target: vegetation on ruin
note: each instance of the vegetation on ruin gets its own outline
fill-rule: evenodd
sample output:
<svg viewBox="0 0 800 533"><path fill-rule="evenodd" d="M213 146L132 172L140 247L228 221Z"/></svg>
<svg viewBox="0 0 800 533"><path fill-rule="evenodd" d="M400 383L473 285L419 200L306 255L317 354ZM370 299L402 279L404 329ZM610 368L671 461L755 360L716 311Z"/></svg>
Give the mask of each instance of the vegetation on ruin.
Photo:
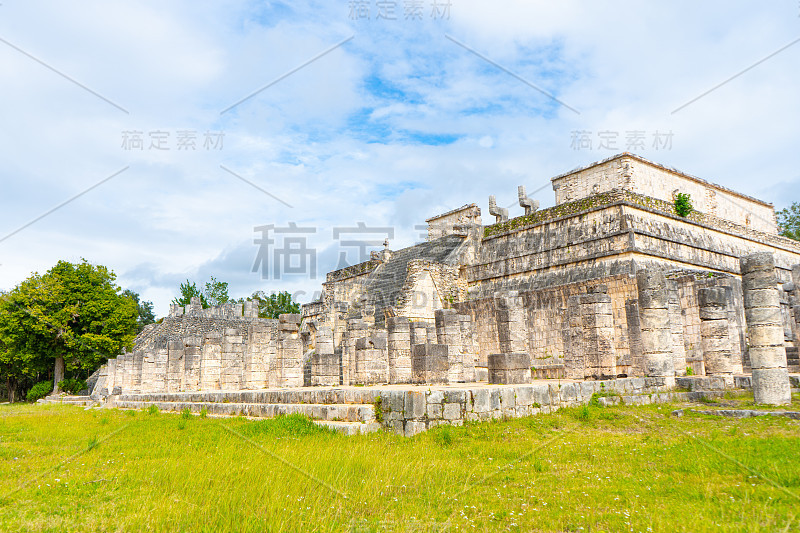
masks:
<svg viewBox="0 0 800 533"><path fill-rule="evenodd" d="M90 410L62 405L0 405L0 529L10 531L532 531L785 531L799 528L798 499L800 492L800 421L770 416L737 420L684 411L680 419L670 415L675 405L603 408L588 406L530 418L441 427L409 439L385 433L351 437L335 434L297 415L262 421L206 418L151 411Z"/></svg>
<svg viewBox="0 0 800 533"><path fill-rule="evenodd" d="M777 222L779 226L781 235L792 239L800 241L800 202L794 202L788 207L776 212Z"/></svg>
<svg viewBox="0 0 800 533"><path fill-rule="evenodd" d="M679 216L683 217L687 217L693 210L693 208L690 195L687 193L676 193L674 201L674 207L675 213Z"/></svg>
<svg viewBox="0 0 800 533"><path fill-rule="evenodd" d="M67 378L84 378L124 347L130 347L137 331L138 303L115 284L115 274L103 266L91 264L85 260L77 264L61 261L44 274L35 273L8 293L0 295L0 377L5 383L10 401L22 397L33 384L51 379L55 384Z"/></svg>
<svg viewBox="0 0 800 533"><path fill-rule="evenodd" d="M293 301L292 295L288 291L274 292L268 295L262 291L257 291L248 299L257 302L259 313L259 317L264 318L277 319L282 314L295 314L300 313L301 309L299 303Z"/></svg>

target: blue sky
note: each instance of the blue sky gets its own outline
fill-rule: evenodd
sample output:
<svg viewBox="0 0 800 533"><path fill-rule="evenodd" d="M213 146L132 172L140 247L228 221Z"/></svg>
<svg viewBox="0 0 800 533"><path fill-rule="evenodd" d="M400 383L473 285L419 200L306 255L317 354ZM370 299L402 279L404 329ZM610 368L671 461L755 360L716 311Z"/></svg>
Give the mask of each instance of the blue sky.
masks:
<svg viewBox="0 0 800 533"><path fill-rule="evenodd" d="M433 16L432 0L423 0L421 16L404 17L412 2L396 1L397 20L378 19L376 1L369 2L369 18L355 18L350 1L306 2L159 2L7 0L0 5L0 152L3 207L0 211L0 290L10 288L35 271L44 272L60 259L86 259L113 268L121 285L139 291L163 315L181 280L227 279L234 297L258 291L288 290L308 301L345 251L348 262L358 261L358 248L342 246L348 240L384 241L380 232L333 239L334 227L393 227L392 249L414 244L427 217L475 201L488 222L487 197L494 193L502 205L515 204L517 185L524 184L546 207L554 202L549 177L626 150L774 203L779 208L800 199L800 152L797 148L800 42L776 52L800 37L800 7L795 0L768 2L622 2L450 1L449 16ZM279 280L252 270L258 252L256 226L288 227L292 223L315 231L301 234L318 272L284 273ZM655 150L651 143L656 132L671 132L672 146ZM571 144L575 131L587 131L593 147L577 149ZM646 137L644 148L629 148L625 137L636 130ZM616 148L598 147L601 131L616 136ZM675 110L740 72L735 78L681 109ZM141 132L142 149L130 144L131 132Z"/></svg>

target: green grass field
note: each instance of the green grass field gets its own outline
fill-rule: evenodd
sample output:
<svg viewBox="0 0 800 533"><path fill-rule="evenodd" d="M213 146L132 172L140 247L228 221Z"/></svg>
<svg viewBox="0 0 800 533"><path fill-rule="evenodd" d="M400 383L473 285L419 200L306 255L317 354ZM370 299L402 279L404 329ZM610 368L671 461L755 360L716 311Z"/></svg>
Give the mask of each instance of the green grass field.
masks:
<svg viewBox="0 0 800 533"><path fill-rule="evenodd" d="M576 408L533 418L438 428L410 439L383 433L349 438L323 430L303 418L289 417L273 420L215 419L154 412L103 410L53 405L0 405L0 531L666 531L794 531L800 527L800 422L773 416L738 420L686 413L681 419L669 416L675 406Z"/></svg>

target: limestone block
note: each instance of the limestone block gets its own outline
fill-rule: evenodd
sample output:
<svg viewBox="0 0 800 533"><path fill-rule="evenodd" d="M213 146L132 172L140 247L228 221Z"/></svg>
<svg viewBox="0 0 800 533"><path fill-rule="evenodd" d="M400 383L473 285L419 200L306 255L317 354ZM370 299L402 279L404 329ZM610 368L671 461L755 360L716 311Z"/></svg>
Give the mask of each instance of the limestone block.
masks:
<svg viewBox="0 0 800 533"><path fill-rule="evenodd" d="M422 345L414 345L412 353L412 383L446 383L448 379L449 362L448 359L448 346L435 344L426 344Z"/></svg>
<svg viewBox="0 0 800 533"><path fill-rule="evenodd" d="M748 330L751 347L768 346L783 346L784 340L784 331L782 326L766 325L761 326L753 324Z"/></svg>
<svg viewBox="0 0 800 533"><path fill-rule="evenodd" d="M530 358L529 354L517 352L515 353L491 354L488 357L488 363L489 383L498 384L513 384L530 383L531 379L531 373Z"/></svg>

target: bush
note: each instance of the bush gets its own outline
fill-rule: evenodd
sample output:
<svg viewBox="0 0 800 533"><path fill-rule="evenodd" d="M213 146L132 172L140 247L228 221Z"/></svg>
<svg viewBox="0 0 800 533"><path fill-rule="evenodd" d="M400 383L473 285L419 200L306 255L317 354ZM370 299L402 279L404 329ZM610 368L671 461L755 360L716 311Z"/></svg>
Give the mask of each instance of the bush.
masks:
<svg viewBox="0 0 800 533"><path fill-rule="evenodd" d="M82 391L87 389L87 384L85 381L73 378L69 378L59 382L58 385L61 390L70 394L77 394Z"/></svg>
<svg viewBox="0 0 800 533"><path fill-rule="evenodd" d="M686 193L677 193L675 197L674 204L675 213L682 217L686 217L692 212L693 208L690 195Z"/></svg>
<svg viewBox="0 0 800 533"><path fill-rule="evenodd" d="M51 393L53 389L53 383L50 381L46 381L44 382L40 382L36 384L28 391L27 396L27 400L30 402L34 402L40 399L45 397Z"/></svg>

